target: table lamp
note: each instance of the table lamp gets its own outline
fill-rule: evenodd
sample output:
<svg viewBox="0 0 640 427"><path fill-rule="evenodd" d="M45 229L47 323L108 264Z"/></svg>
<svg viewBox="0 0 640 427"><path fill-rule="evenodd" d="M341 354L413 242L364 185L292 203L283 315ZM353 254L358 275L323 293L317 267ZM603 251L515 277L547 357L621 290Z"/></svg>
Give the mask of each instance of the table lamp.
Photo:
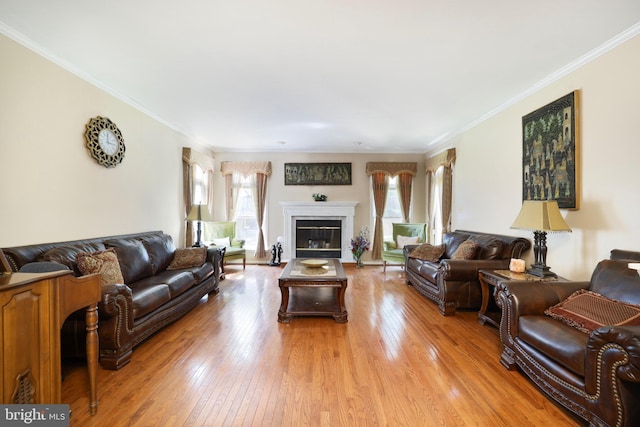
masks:
<svg viewBox="0 0 640 427"><path fill-rule="evenodd" d="M523 202L522 207L516 219L510 228L515 229L521 229L533 231L534 235L534 250L535 262L526 272L535 276L545 278L552 278L556 276L546 264L547 247L546 244L546 236L547 232L570 232L572 231L563 219L556 200L528 200Z"/></svg>
<svg viewBox="0 0 640 427"><path fill-rule="evenodd" d="M210 214L207 205L201 204L194 204L191 208L187 217L187 221L197 221L197 237L196 241L192 247L199 247L203 246L203 242L201 240L201 231L202 233L201 225L202 221L215 221Z"/></svg>

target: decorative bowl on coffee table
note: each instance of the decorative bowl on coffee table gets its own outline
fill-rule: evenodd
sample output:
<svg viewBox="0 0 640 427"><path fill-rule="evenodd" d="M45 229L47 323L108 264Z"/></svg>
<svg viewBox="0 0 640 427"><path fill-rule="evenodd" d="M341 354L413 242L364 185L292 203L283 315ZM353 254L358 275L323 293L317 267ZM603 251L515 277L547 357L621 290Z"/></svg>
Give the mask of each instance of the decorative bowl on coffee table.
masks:
<svg viewBox="0 0 640 427"><path fill-rule="evenodd" d="M318 259L307 259L299 261L306 267L311 268L319 268L324 266L328 264L328 260Z"/></svg>

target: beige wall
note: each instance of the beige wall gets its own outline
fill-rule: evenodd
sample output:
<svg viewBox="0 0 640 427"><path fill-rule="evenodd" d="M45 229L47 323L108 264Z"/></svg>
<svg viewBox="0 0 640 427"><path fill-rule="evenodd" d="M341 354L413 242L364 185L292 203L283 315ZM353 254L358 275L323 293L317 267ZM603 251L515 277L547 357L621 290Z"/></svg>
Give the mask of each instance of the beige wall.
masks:
<svg viewBox="0 0 640 427"><path fill-rule="evenodd" d="M185 137L6 37L0 35L0 156L0 203L2 214L0 224L0 247L74 239L159 229L171 234L178 244L184 241L182 220L181 147L189 144ZM114 121L122 132L126 143L126 155L122 164L112 169L103 168L94 161L85 146L84 131L89 119L98 115L105 116Z"/></svg>
<svg viewBox="0 0 640 427"><path fill-rule="evenodd" d="M278 236L284 235L284 221L283 210L280 201L312 201L312 193L321 193L327 195L329 201L358 201L354 222L354 232L358 233L362 226L367 225L373 230L373 223L370 217L371 197L370 182L365 170L367 161L414 161L418 163L418 175L414 178L412 212L411 217L414 222L425 222L425 185L424 156L415 154L335 154L251 153L215 153L215 158L218 169L214 180L215 208L214 215L216 219L224 220L224 183L218 167L222 161L241 161L264 160L271 161L273 171L268 184L267 224L266 247L269 248L276 240ZM284 164L294 162L352 162L352 186L284 186ZM362 260L369 261L370 251Z"/></svg>
<svg viewBox="0 0 640 427"><path fill-rule="evenodd" d="M4 36L0 36L0 57L7 59L0 68L0 181L3 212L0 224L0 247L102 236L159 229L171 234L180 246L184 241L181 147L193 145L186 137ZM415 180L413 220L424 221L424 167L421 155L317 154L215 153L216 165L225 160L270 159L274 171L269 183L268 200L267 246L283 233L283 214L279 201L311 200L311 194L317 192L326 193L331 201L358 201L355 224L356 230L369 222L370 191L364 165L369 161L417 161L419 173ZM98 114L113 119L123 133L127 149L123 163L111 170L94 162L85 146L84 133L88 120ZM353 186L284 186L284 162L352 162ZM224 219L223 180L218 171L215 178L216 218Z"/></svg>
<svg viewBox="0 0 640 427"><path fill-rule="evenodd" d="M640 250L640 241L638 185L640 181L640 146L637 127L640 116L640 36L631 40L600 57L456 138L453 142L457 153L456 172L454 180L453 223L454 228L481 230L532 237L531 233L509 228L519 211L521 203L522 116L574 90L580 90L580 157L580 206L578 210L562 212L573 233L549 234L547 243L549 248L547 263L556 273L574 279L588 279L597 262L609 256L609 251L614 248Z"/></svg>
<svg viewBox="0 0 640 427"><path fill-rule="evenodd" d="M0 205L3 211L0 223L0 247L160 229L170 233L180 246L184 240L181 176L181 146L191 146L188 138L12 41L0 35ZM640 148L635 127L640 109L640 36L622 45L450 141L458 153L454 183L453 227L531 237L528 233L509 228L521 205L521 117L573 90L580 90L580 209L563 213L574 233L549 235L548 264L559 274L575 279L587 279L597 261L607 257L611 248L639 249L640 233L637 220L640 209L636 188L640 178ZM283 233L283 216L279 201L311 200L311 193L322 192L334 201L358 201L355 228L370 224L370 192L365 170L366 161L419 161L419 172L414 189L413 221L425 221L425 191L423 155L215 153L216 165L225 160L271 160L274 172L269 183L267 246ZM113 170L97 165L84 146L85 123L96 115L109 116L122 130L128 147L124 163ZM353 186L283 186L283 165L287 162L351 162L353 166ZM222 177L215 175L216 217L223 219Z"/></svg>

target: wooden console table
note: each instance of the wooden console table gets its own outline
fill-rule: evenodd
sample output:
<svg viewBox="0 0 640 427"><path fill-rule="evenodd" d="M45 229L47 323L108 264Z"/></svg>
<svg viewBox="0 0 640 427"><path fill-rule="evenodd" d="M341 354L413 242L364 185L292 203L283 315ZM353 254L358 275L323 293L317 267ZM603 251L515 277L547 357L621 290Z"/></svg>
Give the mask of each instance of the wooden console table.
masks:
<svg viewBox="0 0 640 427"><path fill-rule="evenodd" d="M96 381L98 360L97 305L101 298L101 279L99 274L75 278L69 270L46 273L16 273L0 276L0 333L2 345L0 351L0 363L2 367L2 376L0 386L0 395L4 404L61 404L61 369L60 330L66 318L75 311L87 307L86 319L87 329L87 360L89 376L90 395L89 404L90 413L94 415L97 409L97 385Z"/></svg>

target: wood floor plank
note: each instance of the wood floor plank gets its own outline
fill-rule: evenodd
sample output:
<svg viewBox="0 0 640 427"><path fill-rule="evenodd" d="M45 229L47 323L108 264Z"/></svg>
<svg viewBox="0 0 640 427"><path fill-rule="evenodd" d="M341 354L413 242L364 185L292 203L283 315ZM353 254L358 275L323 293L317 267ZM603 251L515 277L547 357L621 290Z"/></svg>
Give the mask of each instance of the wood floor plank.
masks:
<svg viewBox="0 0 640 427"><path fill-rule="evenodd" d="M452 317L441 317L436 306L405 283L403 270L390 266L384 275L380 267L348 268L349 285L345 298L349 322L340 325L329 318L294 318L288 325L276 322L280 299L277 280L282 268L251 265L244 270L229 265L227 279L221 282L219 294L205 298L185 316L162 330L134 350L131 363L119 371L98 370L99 407L96 417L88 415L87 372L82 363L65 363L63 370L66 376L62 389L63 401L72 405L71 426L317 426L321 427L350 426L578 426L582 424L543 395L520 373L504 369L498 362L502 348L496 328L478 325L475 311L463 311Z"/></svg>

